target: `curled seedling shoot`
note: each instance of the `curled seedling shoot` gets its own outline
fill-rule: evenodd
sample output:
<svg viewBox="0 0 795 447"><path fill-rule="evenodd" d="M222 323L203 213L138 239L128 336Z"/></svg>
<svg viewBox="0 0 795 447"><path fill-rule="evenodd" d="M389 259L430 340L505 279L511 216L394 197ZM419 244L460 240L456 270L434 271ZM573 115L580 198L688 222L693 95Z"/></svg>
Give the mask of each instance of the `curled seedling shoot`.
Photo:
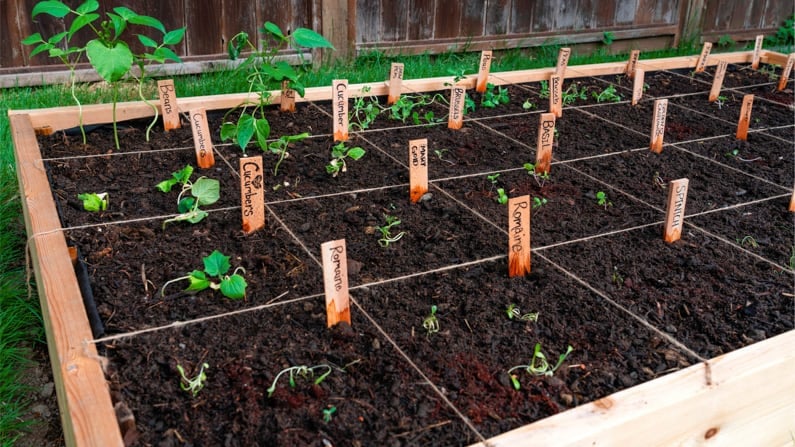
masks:
<svg viewBox="0 0 795 447"><path fill-rule="evenodd" d="M83 209L90 212L98 212L106 210L109 202L108 193L84 193L78 195L78 199L82 201Z"/></svg>
<svg viewBox="0 0 795 447"><path fill-rule="evenodd" d="M275 378L271 386L267 389L268 397L272 396L276 389L277 384L281 376L285 374L289 374L289 384L292 389L296 387L295 377L299 376L304 379L314 378L315 374L315 370L321 369L325 369L326 371L313 380L313 384L318 385L323 382L332 371L331 365L323 364L313 366L308 366L304 365L288 367L280 371Z"/></svg>
<svg viewBox="0 0 795 447"><path fill-rule="evenodd" d="M518 307L514 303L510 303L505 310L505 311L509 319L514 320L514 319L519 320L536 322L539 316L539 312L522 314Z"/></svg>
<svg viewBox="0 0 795 447"><path fill-rule="evenodd" d="M207 379L205 371L210 366L206 363L203 363L197 375L192 378L188 378L185 373L184 368L180 365L176 366L180 376L180 388L185 391L190 392L194 398L203 388Z"/></svg>
<svg viewBox="0 0 795 447"><path fill-rule="evenodd" d="M427 332L428 337L433 334L439 332L440 328L439 322L437 316L436 318L437 306L432 304L430 315L426 316L422 323L423 327Z"/></svg>
<svg viewBox="0 0 795 447"><path fill-rule="evenodd" d="M748 235L739 240L741 246L749 246L753 248L758 248L758 244L754 237Z"/></svg>
<svg viewBox="0 0 795 447"><path fill-rule="evenodd" d="M402 224L398 217L385 214L384 217L387 225L375 227L381 233L381 237L378 241L379 245L385 248L389 246L392 243L399 241L406 233L402 231L394 235L391 232L393 227Z"/></svg>
<svg viewBox="0 0 795 447"><path fill-rule="evenodd" d="M556 364L551 367L547 360L546 356L541 351L541 343L536 343L533 355L529 364L525 365L518 365L509 369L508 372L515 390L519 390L521 386L517 376L511 372L522 369L532 376L553 376L555 371L559 368L573 350L572 346L568 345L566 352L560 355Z"/></svg>

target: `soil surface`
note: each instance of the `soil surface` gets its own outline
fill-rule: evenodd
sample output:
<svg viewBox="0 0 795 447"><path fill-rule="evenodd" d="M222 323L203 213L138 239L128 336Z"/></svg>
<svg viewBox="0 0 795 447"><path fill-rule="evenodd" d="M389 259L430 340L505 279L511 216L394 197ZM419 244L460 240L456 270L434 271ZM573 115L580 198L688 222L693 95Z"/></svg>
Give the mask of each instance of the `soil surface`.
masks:
<svg viewBox="0 0 795 447"><path fill-rule="evenodd" d="M548 108L540 83L506 86L511 102L493 109L478 106L458 132L436 123L390 120L386 113L346 143L366 150L363 159L346 161L347 170L334 178L325 171L332 149L330 104L301 104L294 115L268 111L273 136L309 132L312 137L291 145L276 173L276 155L264 153L267 228L249 235L242 233L238 167L243 151L213 134L217 165L195 173L220 180L221 195L202 222L162 224L176 213L178 192L162 193L154 185L195 160L189 127L166 133L157 125L149 142L143 140L145 122L122 125L122 151L114 150L109 127L94 128L85 147L74 132L41 138L42 151L69 242L81 248L105 336L98 348L109 360L108 377L115 405L135 417L122 425L126 443L141 446L280 445L336 446L468 445L793 329L795 218L787 209L795 180L793 137L792 82L784 93L776 93L767 75L733 65L725 83L729 98L719 107L707 101L712 73L648 72L646 93L638 106L629 105L632 81L624 76L580 78L563 84L585 94L565 107L557 123L550 176L542 178L523 167L535 161L540 113ZM326 329L320 251L322 242L346 239L353 322ZM529 195L532 201L532 272L523 278L507 278L507 209L497 201L500 188L510 197ZM161 290L167 282L196 270L214 249L230 256L231 268L243 267L248 285L246 298L233 301L210 289L191 295L186 279ZM690 179L682 239L669 245L661 240L669 180ZM428 138L430 189L418 204L409 203L408 140ZM663 153L648 151L654 98L670 100ZM737 141L734 134L743 92L757 93L748 141ZM573 349L553 375L528 373L537 343L552 367L569 346ZM111 204L105 212L86 213L76 195L83 192L109 192ZM205 363L205 386L194 394L181 389L180 366L188 379L198 375ZM401 221L389 230L400 238L384 244L380 230L391 216ZM441 100L417 110L445 118L446 108ZM597 95L613 85L621 101L599 101ZM224 113L210 113L210 128L219 129ZM483 95L470 93L477 106ZM533 322L518 318L535 313Z"/></svg>

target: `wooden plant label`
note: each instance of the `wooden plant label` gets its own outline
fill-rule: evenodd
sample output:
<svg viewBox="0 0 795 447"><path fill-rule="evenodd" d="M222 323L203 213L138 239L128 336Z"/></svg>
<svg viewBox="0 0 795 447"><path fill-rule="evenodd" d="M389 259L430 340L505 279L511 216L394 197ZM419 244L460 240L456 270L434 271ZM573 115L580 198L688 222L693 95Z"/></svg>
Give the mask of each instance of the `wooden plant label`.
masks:
<svg viewBox="0 0 795 447"><path fill-rule="evenodd" d="M295 112L296 108L296 91L290 88L288 80L283 80L281 89L280 106L280 110L283 112Z"/></svg>
<svg viewBox="0 0 795 447"><path fill-rule="evenodd" d="M636 105L642 97L644 84L645 70L637 68L635 71L635 75L633 81L633 86L632 105Z"/></svg>
<svg viewBox="0 0 795 447"><path fill-rule="evenodd" d="M549 106L550 112L555 114L558 118L562 117L562 77L558 75L554 74L550 77L549 86L549 98L550 104Z"/></svg>
<svg viewBox="0 0 795 447"><path fill-rule="evenodd" d="M664 235L664 240L669 243L674 242L680 239L683 226L684 213L687 195L689 180L685 178L669 182Z"/></svg>
<svg viewBox="0 0 795 447"><path fill-rule="evenodd" d="M448 128L453 129L461 129L463 125L463 119L465 103L466 89L461 86L453 86L451 89L451 97L449 109L449 113Z"/></svg>
<svg viewBox="0 0 795 447"><path fill-rule="evenodd" d="M705 70L707 63L708 58L713 44L709 42L705 42L703 46L702 51L696 64L695 73L701 73Z"/></svg>
<svg viewBox="0 0 795 447"><path fill-rule="evenodd" d="M523 276L531 272L530 229L531 200L529 195L509 199L508 204L509 215L508 224L509 241L508 262L509 277Z"/></svg>
<svg viewBox="0 0 795 447"><path fill-rule="evenodd" d="M157 82L157 84L160 106L163 115L164 129L168 131L181 128L181 123L179 115L179 111L177 105L177 99L173 80L162 80Z"/></svg>
<svg viewBox="0 0 795 447"><path fill-rule="evenodd" d="M795 189L794 187L793 192L789 205L789 211L791 212L795 212Z"/></svg>
<svg viewBox="0 0 795 447"><path fill-rule="evenodd" d="M333 96L333 128L334 142L348 140L348 91L348 80L332 80Z"/></svg>
<svg viewBox="0 0 795 447"><path fill-rule="evenodd" d="M206 112L204 108L197 108L189 111L196 155L198 166L203 169L211 168L214 164L214 159L213 146L210 137L210 132L207 121Z"/></svg>
<svg viewBox="0 0 795 447"><path fill-rule="evenodd" d="M428 144L427 139L409 140L409 156L410 178L410 199L412 203L417 203L424 194L428 192Z"/></svg>
<svg viewBox="0 0 795 447"><path fill-rule="evenodd" d="M555 115L552 113L542 113L539 126L537 148L537 155L535 167L535 173L540 174L549 173L551 162L555 123Z"/></svg>
<svg viewBox="0 0 795 447"><path fill-rule="evenodd" d="M736 134L736 138L745 141L747 140L747 136L750 123L752 107L754 98L753 93L744 95Z"/></svg>
<svg viewBox="0 0 795 447"><path fill-rule="evenodd" d="M657 99L654 104L654 109L652 123L650 148L653 152L658 153L662 152L663 145L668 99Z"/></svg>
<svg viewBox="0 0 795 447"><path fill-rule="evenodd" d="M331 327L343 321L351 325L347 267L347 257L345 239L324 242L321 246L325 296L327 312L327 326Z"/></svg>
<svg viewBox="0 0 795 447"><path fill-rule="evenodd" d="M629 78L634 78L639 58L640 50L631 50L630 57L626 69L626 73Z"/></svg>
<svg viewBox="0 0 795 447"><path fill-rule="evenodd" d="M263 160L262 156L240 158L241 201L242 217L242 230L248 235L265 227L265 202L264 193Z"/></svg>
<svg viewBox="0 0 795 447"><path fill-rule="evenodd" d="M728 63L724 60L719 60L716 70L715 75L709 96L709 102L715 102L719 97L722 86L723 81L725 76Z"/></svg>
<svg viewBox="0 0 795 447"><path fill-rule="evenodd" d="M793 53L788 56L787 61L782 71L777 88L778 92L784 90L788 81L794 65L795 65L795 53Z"/></svg>
<svg viewBox="0 0 795 447"><path fill-rule="evenodd" d="M484 50L481 54L478 77L476 84L476 91L480 93L484 93L486 91L492 58L492 50Z"/></svg>
<svg viewBox="0 0 795 447"><path fill-rule="evenodd" d="M397 102L401 96L402 84L404 73L404 63L392 63L390 70L388 98L388 104L391 105Z"/></svg>
<svg viewBox="0 0 795 447"><path fill-rule="evenodd" d="M753 52L752 68L755 70L759 68L760 61L761 57L761 53L764 36L762 35L757 35L755 41L755 46Z"/></svg>
<svg viewBox="0 0 795 447"><path fill-rule="evenodd" d="M565 79L565 74L571 53L571 48L561 48L559 51L556 67L555 74L561 77L561 79Z"/></svg>

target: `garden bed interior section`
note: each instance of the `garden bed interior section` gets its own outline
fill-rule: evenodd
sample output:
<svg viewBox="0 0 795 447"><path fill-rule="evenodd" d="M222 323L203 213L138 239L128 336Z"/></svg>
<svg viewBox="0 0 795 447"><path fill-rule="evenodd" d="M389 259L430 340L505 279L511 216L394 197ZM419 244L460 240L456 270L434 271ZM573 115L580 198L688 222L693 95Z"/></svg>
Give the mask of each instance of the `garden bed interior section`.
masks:
<svg viewBox="0 0 795 447"><path fill-rule="evenodd" d="M197 225L162 222L176 213L176 195L157 192L153 185L194 160L190 130L156 131L146 144L135 120L152 114L144 103L121 103L117 114L132 123L122 135L123 150L114 151L107 129L91 133L88 147L58 131L78 125L74 107L10 113L24 211L67 444L77 446L209 444L270 445L679 445L786 445L792 441L795 385L793 298L795 220L789 209L795 173L792 80L782 96L769 76L786 63L786 56L763 51L764 74L750 69L751 52L710 55L707 73L691 74L696 57L639 61L649 87L638 105L630 106L631 84L621 63L568 67L564 84L588 93L566 106L557 122L551 175L541 179L523 166L535 161L540 114L546 111L541 84L554 69L491 74L490 81L507 87L513 101L534 101L536 108L475 109L459 131L442 124L386 121L352 135L349 142L367 153L336 178L324 172L332 145L329 88L310 88L292 115L268 111L273 131L308 130L313 136L291 146L277 174L265 176L267 228L249 235L240 230L239 149L214 138L217 165L197 173L220 180L221 196ZM230 256L231 268L245 268L247 298L232 302L209 290L197 294L159 293L166 282L196 269L214 248ZM319 244L346 239L353 323L326 329ZM532 272L524 278L507 277L508 213L497 192L532 197ZM682 240L666 244L661 236L669 180L690 179ZM419 204L409 203L408 140L428 137L430 191ZM221 112L247 100L245 95L179 99L180 111L206 106L212 128L220 127ZM660 155L648 150L654 101L669 99L665 144ZM717 60L731 63L721 107L706 101ZM553 375L532 376L514 365L536 364L536 343L552 367L570 345L573 350ZM747 141L734 137L742 94L757 94ZM108 211L86 214L75 195L103 189L112 195ZM403 92L444 91L447 78L404 80ZM95 306L87 313L73 261L86 267ZM206 373L205 387L192 396L181 388L179 365L190 378ZM109 105L84 106L83 123L108 123ZM392 240L378 244L387 215L399 218ZM610 86L619 94L618 102L599 102L595 95ZM386 96L385 84L371 84L368 95ZM444 117L445 107L430 103L426 109ZM275 162L266 153L264 170L273 172ZM364 85L351 85L349 91L364 95ZM75 258L69 244L85 256ZM462 82L473 89L474 76Z"/></svg>

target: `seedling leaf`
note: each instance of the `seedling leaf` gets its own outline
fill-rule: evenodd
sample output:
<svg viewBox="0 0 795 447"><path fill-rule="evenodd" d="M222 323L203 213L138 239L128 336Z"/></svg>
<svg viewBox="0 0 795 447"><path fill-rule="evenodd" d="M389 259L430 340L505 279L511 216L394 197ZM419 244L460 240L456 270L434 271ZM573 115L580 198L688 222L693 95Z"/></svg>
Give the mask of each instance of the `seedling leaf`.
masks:
<svg viewBox="0 0 795 447"><path fill-rule="evenodd" d="M269 21L266 21L262 30L262 31L268 33L281 40L285 40L285 36L279 26Z"/></svg>
<svg viewBox="0 0 795 447"><path fill-rule="evenodd" d="M347 153L348 156L350 157L354 160L358 160L364 156L365 154L365 150L360 147L354 147L350 149L349 149Z"/></svg>
<svg viewBox="0 0 795 447"><path fill-rule="evenodd" d="M310 29L304 28L297 28L291 35L297 45L308 48L334 48L332 44L321 35Z"/></svg>
<svg viewBox="0 0 795 447"><path fill-rule="evenodd" d="M107 46L97 39L89 41L86 45L86 52L89 60L100 76L106 81L112 83L118 81L129 71L132 66L133 60L133 55L126 43L122 42L117 42L112 48Z"/></svg>
<svg viewBox="0 0 795 447"><path fill-rule="evenodd" d="M247 284L244 278L240 274L235 274L222 280L220 284L220 290L223 295L231 299L241 299L245 297L245 292Z"/></svg>
<svg viewBox="0 0 795 447"><path fill-rule="evenodd" d="M41 1L35 5L32 11L32 17L36 17L37 15L42 13L50 15L54 17L61 18L65 17L70 12L70 8L61 2L52 0L53 1Z"/></svg>
<svg viewBox="0 0 795 447"><path fill-rule="evenodd" d="M207 278L204 272L197 270L193 270L187 278L190 282L189 286L184 290L196 292L201 291L209 287L211 283Z"/></svg>
<svg viewBox="0 0 795 447"><path fill-rule="evenodd" d="M201 177L194 182L191 189L191 193L197 200L199 206L204 206L212 204L218 201L220 197L220 183L218 180Z"/></svg>

